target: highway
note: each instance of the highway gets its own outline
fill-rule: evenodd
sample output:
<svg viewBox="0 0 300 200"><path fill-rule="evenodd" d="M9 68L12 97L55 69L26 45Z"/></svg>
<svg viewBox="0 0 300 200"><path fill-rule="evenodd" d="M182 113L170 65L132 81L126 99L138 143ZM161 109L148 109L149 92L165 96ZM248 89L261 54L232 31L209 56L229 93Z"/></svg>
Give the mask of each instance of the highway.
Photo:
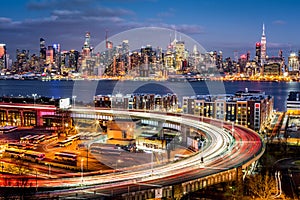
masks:
<svg viewBox="0 0 300 200"><path fill-rule="evenodd" d="M177 184L223 171L242 165L261 153L263 146L261 138L253 131L241 126L234 126L230 123L188 115L184 115L165 113L137 112L131 111L101 110L80 109L79 108L71 110L74 112L97 112L114 116L129 116L133 118L148 118L183 124L200 130L206 133L207 140L207 144L203 150L187 158L167 164L154 164L151 168L147 167L143 168L136 166L125 168L115 173L103 174L92 173L95 175L82 174L81 176L60 178L44 179L38 180L38 186L50 188L46 195L59 195L74 194L74 192L100 194L103 196L111 196L124 194L130 192L152 188L157 188L170 185ZM51 188L61 188L58 190L51 191ZM200 162L203 157L204 163ZM42 192L38 195L46 194Z"/></svg>

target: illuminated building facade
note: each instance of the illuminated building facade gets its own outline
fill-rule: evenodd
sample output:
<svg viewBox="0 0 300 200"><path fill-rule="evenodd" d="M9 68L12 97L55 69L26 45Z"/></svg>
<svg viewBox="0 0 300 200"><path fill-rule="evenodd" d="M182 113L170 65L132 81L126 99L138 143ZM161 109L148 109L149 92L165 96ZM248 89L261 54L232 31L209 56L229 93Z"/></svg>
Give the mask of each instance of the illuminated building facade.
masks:
<svg viewBox="0 0 300 200"><path fill-rule="evenodd" d="M175 60L176 64L175 69L177 70L181 70L182 72L184 65L183 67L183 62L185 59L185 45L184 41L176 41L175 46Z"/></svg>
<svg viewBox="0 0 300 200"><path fill-rule="evenodd" d="M4 44L0 44L0 58L3 58L4 54L5 56L6 50L6 45Z"/></svg>
<svg viewBox="0 0 300 200"><path fill-rule="evenodd" d="M46 128L44 129L55 131L60 131L65 129L66 123L70 124L71 127L72 119L71 119L68 111L59 108L59 103L60 99L55 99L47 97L22 97L24 96L18 97L4 96L0 98L0 126L14 126L19 128L28 127L32 128L33 127Z"/></svg>
<svg viewBox="0 0 300 200"><path fill-rule="evenodd" d="M115 95L98 95L94 97L94 103L95 107L109 108L124 109L150 110L165 111L176 111L178 108L178 99L176 95L174 94L161 95L149 94L128 94L123 96L122 94L117 94Z"/></svg>
<svg viewBox="0 0 300 200"><path fill-rule="evenodd" d="M262 66L261 75L268 76L279 76L283 74L285 66L284 59L283 57L269 57L271 58L267 58L265 62Z"/></svg>
<svg viewBox="0 0 300 200"><path fill-rule="evenodd" d="M295 114L299 115L300 113L300 91L290 91L287 100L286 109L287 107L287 113L291 114Z"/></svg>
<svg viewBox="0 0 300 200"><path fill-rule="evenodd" d="M60 54L60 60L62 73L65 72L78 72L78 66L79 52L75 50L72 50L68 51L62 51Z"/></svg>
<svg viewBox="0 0 300 200"><path fill-rule="evenodd" d="M261 43L260 42L256 42L255 48L256 46L255 51L255 60L257 63L261 63Z"/></svg>
<svg viewBox="0 0 300 200"><path fill-rule="evenodd" d="M268 64L264 64L263 66L262 75L265 76L279 76L281 75L281 71L280 64L278 63L272 63Z"/></svg>
<svg viewBox="0 0 300 200"><path fill-rule="evenodd" d="M296 53L292 52L292 54L291 52L288 58L288 71L290 75L298 75L299 73L299 57Z"/></svg>
<svg viewBox="0 0 300 200"><path fill-rule="evenodd" d="M45 126L46 123L47 125L46 118L46 117L53 116L55 116L56 112L57 109L55 105L51 106L52 105L41 105L33 104L17 103L13 103L15 104L2 102L0 104L0 126L11 126L24 127Z"/></svg>
<svg viewBox="0 0 300 200"><path fill-rule="evenodd" d="M20 51L18 48L16 51L16 61L14 65L15 65L14 68L16 71L20 72L28 70L29 54L29 50L24 50Z"/></svg>
<svg viewBox="0 0 300 200"><path fill-rule="evenodd" d="M46 60L46 54L47 48L46 47L45 40L42 38L40 38L40 59L45 60Z"/></svg>
<svg viewBox="0 0 300 200"><path fill-rule="evenodd" d="M182 112L184 113L213 118L234 122L234 123L246 126L252 129L257 131L261 130L263 126L267 121L271 115L273 110L273 106L274 98L263 93L259 91L240 91L233 95L204 95L193 97L184 97L183 100Z"/></svg>
<svg viewBox="0 0 300 200"><path fill-rule="evenodd" d="M48 46L48 47L46 51L46 64L53 64L54 60L54 51L53 46Z"/></svg>
<svg viewBox="0 0 300 200"><path fill-rule="evenodd" d="M85 35L85 39L84 46L82 48L82 55L85 59L85 57L89 57L91 56L91 52L90 39L90 32L87 32Z"/></svg>
<svg viewBox="0 0 300 200"><path fill-rule="evenodd" d="M7 69L7 63L6 44L0 44L0 59L2 62L1 61L0 69L2 68Z"/></svg>
<svg viewBox="0 0 300 200"><path fill-rule="evenodd" d="M263 23L263 30L261 40L261 64L264 64L266 59L266 39L265 30L265 26Z"/></svg>

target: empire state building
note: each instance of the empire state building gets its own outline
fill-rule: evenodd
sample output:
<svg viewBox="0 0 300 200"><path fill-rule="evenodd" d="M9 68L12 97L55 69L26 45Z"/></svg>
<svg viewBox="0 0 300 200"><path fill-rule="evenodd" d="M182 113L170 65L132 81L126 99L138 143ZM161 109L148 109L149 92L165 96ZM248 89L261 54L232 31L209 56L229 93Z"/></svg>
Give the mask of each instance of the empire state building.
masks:
<svg viewBox="0 0 300 200"><path fill-rule="evenodd" d="M263 23L263 30L261 40L261 64L264 64L266 60L266 41L265 30L265 26Z"/></svg>

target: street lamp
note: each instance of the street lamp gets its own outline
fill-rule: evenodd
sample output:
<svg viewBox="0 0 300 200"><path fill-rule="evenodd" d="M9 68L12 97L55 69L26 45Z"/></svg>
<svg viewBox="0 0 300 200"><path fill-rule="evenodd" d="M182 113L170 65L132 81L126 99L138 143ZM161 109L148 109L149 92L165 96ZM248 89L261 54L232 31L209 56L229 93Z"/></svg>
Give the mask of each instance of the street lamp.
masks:
<svg viewBox="0 0 300 200"><path fill-rule="evenodd" d="M37 173L38 175L37 170L38 169L35 169L36 175L36 191L38 190L37 187L38 189L37 177Z"/></svg>
<svg viewBox="0 0 300 200"><path fill-rule="evenodd" d="M83 157L81 160L81 181L83 184Z"/></svg>
<svg viewBox="0 0 300 200"><path fill-rule="evenodd" d="M154 153L152 148L151 153L151 177L153 174L153 155Z"/></svg>
<svg viewBox="0 0 300 200"><path fill-rule="evenodd" d="M90 144L87 144L86 147L86 171L88 171L88 158L89 152Z"/></svg>
<svg viewBox="0 0 300 200"><path fill-rule="evenodd" d="M34 99L34 105L35 107L35 103L37 95L36 93L34 94L32 94L32 95Z"/></svg>
<svg viewBox="0 0 300 200"><path fill-rule="evenodd" d="M65 123L65 133L67 137L68 135L68 123Z"/></svg>
<svg viewBox="0 0 300 200"><path fill-rule="evenodd" d="M75 96L72 96L73 109L74 107L75 109L75 99L78 97L74 95Z"/></svg>

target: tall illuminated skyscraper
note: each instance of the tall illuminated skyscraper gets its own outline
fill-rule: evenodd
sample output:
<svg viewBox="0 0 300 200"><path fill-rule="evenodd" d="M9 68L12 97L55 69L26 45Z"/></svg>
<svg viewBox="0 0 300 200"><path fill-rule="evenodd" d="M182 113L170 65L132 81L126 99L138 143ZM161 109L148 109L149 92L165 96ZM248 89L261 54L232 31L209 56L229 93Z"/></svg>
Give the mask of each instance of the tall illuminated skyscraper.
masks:
<svg viewBox="0 0 300 200"><path fill-rule="evenodd" d="M6 44L0 44L0 59L4 60L3 61L3 66L6 70L7 69L7 65L6 50Z"/></svg>
<svg viewBox="0 0 300 200"><path fill-rule="evenodd" d="M261 43L260 42L256 42L256 50L255 59L257 63L261 63Z"/></svg>
<svg viewBox="0 0 300 200"><path fill-rule="evenodd" d="M84 58L89 57L90 57L91 50L90 41L90 32L86 32L84 46L82 47L82 51Z"/></svg>
<svg viewBox="0 0 300 200"><path fill-rule="evenodd" d="M40 38L40 58L44 60L46 59L46 53L47 49L45 44L45 40L42 38Z"/></svg>
<svg viewBox="0 0 300 200"><path fill-rule="evenodd" d="M84 46L84 48L90 48L90 32L86 32Z"/></svg>
<svg viewBox="0 0 300 200"><path fill-rule="evenodd" d="M265 30L265 26L263 23L263 30L261 40L261 64L263 65L265 63L266 57L266 41Z"/></svg>

